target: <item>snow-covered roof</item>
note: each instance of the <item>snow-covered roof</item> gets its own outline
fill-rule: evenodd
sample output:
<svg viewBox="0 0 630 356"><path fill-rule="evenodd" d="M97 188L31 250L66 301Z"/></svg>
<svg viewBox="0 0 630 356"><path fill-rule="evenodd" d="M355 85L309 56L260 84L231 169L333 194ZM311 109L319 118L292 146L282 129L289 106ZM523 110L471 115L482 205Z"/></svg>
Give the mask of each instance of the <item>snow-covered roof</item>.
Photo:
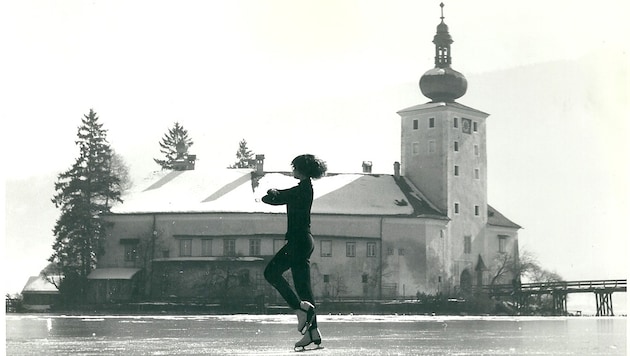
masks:
<svg viewBox="0 0 630 356"><path fill-rule="evenodd" d="M282 213L286 211L284 206L274 206L263 203L261 199L270 188L285 189L296 185L299 182L288 173L267 172L259 177L249 169L205 168L201 165L197 165L194 170L182 171L166 171L154 172L150 178L122 196L123 202L111 208L113 214L167 213L243 212L248 213ZM426 213L441 214L429 208L425 213L417 211L423 204L415 204L420 197L407 195L392 175L360 174L330 174L317 180L313 180L314 198L312 213L321 214L382 215L420 215Z"/></svg>
<svg viewBox="0 0 630 356"><path fill-rule="evenodd" d="M59 292L56 286L43 276L30 276L21 293L52 294L58 294ZM62 278L59 276L52 276L48 278L50 278L58 284Z"/></svg>

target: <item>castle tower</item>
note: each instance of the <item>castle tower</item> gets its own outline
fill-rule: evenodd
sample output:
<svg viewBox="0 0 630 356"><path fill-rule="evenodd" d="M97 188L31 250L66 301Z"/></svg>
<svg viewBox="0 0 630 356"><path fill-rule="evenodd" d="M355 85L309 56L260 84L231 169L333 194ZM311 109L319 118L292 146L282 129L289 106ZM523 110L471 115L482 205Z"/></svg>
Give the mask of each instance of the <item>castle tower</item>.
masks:
<svg viewBox="0 0 630 356"><path fill-rule="evenodd" d="M452 59L451 46L453 42L448 27L444 22L443 5L441 3L442 13L433 42L435 46L435 67L427 71L421 78L419 84L422 93L432 101L404 109L398 112L401 117L401 175L413 183L426 197L449 217L450 221L446 232L447 260L455 264L446 267L454 278L453 282L457 283L463 270L472 270L474 251L483 250L483 235L487 220L487 170L486 147L486 120L488 114L458 103L455 100L463 96L468 88L465 76L451 68Z"/></svg>
<svg viewBox="0 0 630 356"><path fill-rule="evenodd" d="M465 94L468 84L464 75L451 68L451 43L453 42L442 14L433 42L435 46L435 67L426 72L420 79L420 91L432 101L404 109L398 112L401 117L401 174L410 180L435 204L451 218L456 215L471 214L485 220L485 213L487 204L486 155L486 119L488 114L455 102L459 98Z"/></svg>

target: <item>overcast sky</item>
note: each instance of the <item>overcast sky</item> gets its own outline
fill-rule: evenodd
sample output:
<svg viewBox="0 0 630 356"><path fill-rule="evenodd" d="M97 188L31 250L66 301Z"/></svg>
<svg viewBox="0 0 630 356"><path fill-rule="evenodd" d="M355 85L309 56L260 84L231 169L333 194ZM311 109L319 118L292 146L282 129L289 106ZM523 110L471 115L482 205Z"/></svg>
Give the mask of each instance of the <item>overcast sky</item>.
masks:
<svg viewBox="0 0 630 356"><path fill-rule="evenodd" d="M135 177L157 168L152 159L159 156L158 140L177 120L187 129L195 144L190 149L202 163L224 167L234 162L239 140L245 138L254 152L266 154L266 170L288 170L292 156L311 151L328 161L331 172L359 172L362 160L372 160L377 173L393 173L392 162L400 160L400 120L395 111L427 101L416 86L421 75L433 67L433 39L440 14L439 1L255 1L4 1L0 10L0 35L2 39L0 116L3 121L5 180L26 183L37 177L54 175L68 168L77 156L76 131L82 116L94 108L106 128L111 146L125 157ZM519 235L522 247L535 253L543 265L570 279L621 278L626 276L629 201L628 146L628 1L587 2L565 1L455 1L448 1L443 11L453 39L453 68L467 76L470 90L458 102L489 113L488 125L489 203L524 228ZM39 272L50 252L52 221L16 212L8 201L6 215L6 262L20 264L26 276ZM40 223L38 233L21 227L34 219ZM19 248L17 241L31 241L39 247ZM48 205L51 194L38 197Z"/></svg>

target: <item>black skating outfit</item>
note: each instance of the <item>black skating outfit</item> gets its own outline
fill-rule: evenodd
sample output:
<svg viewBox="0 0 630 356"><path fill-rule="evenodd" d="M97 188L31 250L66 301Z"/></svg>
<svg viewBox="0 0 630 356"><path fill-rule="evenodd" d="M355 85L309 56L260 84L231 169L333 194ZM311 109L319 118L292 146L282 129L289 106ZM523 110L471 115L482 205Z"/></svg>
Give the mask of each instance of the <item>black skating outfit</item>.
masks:
<svg viewBox="0 0 630 356"><path fill-rule="evenodd" d="M287 231L285 235L287 242L284 247L279 250L266 267L264 274L267 281L274 286L292 309L299 309L301 299L315 305L311 286L310 273L310 257L314 249L314 240L310 230L310 215L313 198L313 190L310 177L300 181L297 186L284 190L277 190L275 194L271 191L261 199L264 203L275 205L287 205ZM289 268L292 272L296 295L282 275ZM316 316L312 323L311 329L317 328Z"/></svg>

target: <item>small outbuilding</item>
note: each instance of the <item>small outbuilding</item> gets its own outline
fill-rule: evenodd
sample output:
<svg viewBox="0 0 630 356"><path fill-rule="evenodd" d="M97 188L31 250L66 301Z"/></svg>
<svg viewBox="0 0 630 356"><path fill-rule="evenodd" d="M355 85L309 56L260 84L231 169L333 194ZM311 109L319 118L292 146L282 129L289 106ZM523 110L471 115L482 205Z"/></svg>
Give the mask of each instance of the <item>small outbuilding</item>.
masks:
<svg viewBox="0 0 630 356"><path fill-rule="evenodd" d="M53 276L45 277L40 275L29 277L29 278L22 291L23 301L23 308L28 311L49 311L54 305L58 303L60 294L57 287L61 280L61 276Z"/></svg>

